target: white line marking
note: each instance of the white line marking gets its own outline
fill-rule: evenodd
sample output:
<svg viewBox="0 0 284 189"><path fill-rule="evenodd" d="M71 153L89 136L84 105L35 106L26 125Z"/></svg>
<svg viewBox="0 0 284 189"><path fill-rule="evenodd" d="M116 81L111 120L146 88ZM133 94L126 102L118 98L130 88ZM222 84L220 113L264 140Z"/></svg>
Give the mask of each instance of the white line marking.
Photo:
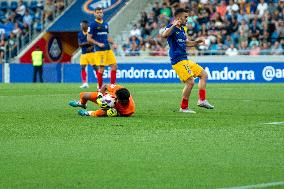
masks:
<svg viewBox="0 0 284 189"><path fill-rule="evenodd" d="M272 125L279 125L284 124L284 122L268 122L270 123L265 123L263 124Z"/></svg>
<svg viewBox="0 0 284 189"><path fill-rule="evenodd" d="M264 188L278 186L284 186L284 181L279 181L281 182L264 183L252 185L242 186L237 186L225 188L219 188L222 189L251 189L260 188Z"/></svg>

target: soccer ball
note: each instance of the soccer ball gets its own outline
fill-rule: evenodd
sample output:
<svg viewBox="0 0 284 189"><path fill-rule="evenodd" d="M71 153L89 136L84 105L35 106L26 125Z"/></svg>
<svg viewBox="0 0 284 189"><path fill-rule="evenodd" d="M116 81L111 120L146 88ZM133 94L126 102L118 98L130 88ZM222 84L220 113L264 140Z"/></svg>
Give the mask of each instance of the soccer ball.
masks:
<svg viewBox="0 0 284 189"><path fill-rule="evenodd" d="M103 103L107 103L107 104L109 108L113 108L115 105L115 97L110 94L106 94L102 97L102 101Z"/></svg>

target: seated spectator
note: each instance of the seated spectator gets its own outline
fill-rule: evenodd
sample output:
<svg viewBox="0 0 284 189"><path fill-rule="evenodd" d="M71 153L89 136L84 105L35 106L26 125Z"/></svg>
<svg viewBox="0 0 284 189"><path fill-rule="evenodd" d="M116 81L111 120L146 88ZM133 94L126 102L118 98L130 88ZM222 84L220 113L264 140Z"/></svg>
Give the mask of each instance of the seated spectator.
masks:
<svg viewBox="0 0 284 189"><path fill-rule="evenodd" d="M152 11L156 14L155 15L156 20L160 14L161 8L159 2L155 2L155 4L153 8L152 7Z"/></svg>
<svg viewBox="0 0 284 189"><path fill-rule="evenodd" d="M249 54L253 56L261 55L260 54L260 48L254 43L251 49Z"/></svg>
<svg viewBox="0 0 284 189"><path fill-rule="evenodd" d="M259 42L256 37L252 37L252 39L249 44L250 49L251 48L255 45L258 47L259 46Z"/></svg>
<svg viewBox="0 0 284 189"><path fill-rule="evenodd" d="M222 16L220 17L224 17L227 11L227 9L226 2L223 0L221 0L220 4L218 5L216 9L217 13L218 13Z"/></svg>
<svg viewBox="0 0 284 189"><path fill-rule="evenodd" d="M160 14L163 14L169 18L170 18L172 14L170 6L169 8L166 3L163 3L161 9L160 10Z"/></svg>
<svg viewBox="0 0 284 189"><path fill-rule="evenodd" d="M248 55L249 53L248 46L248 42L246 41L242 41L239 48L239 54L242 55Z"/></svg>
<svg viewBox="0 0 284 189"><path fill-rule="evenodd" d="M238 51L235 47L233 43L232 43L228 49L226 50L225 54L229 56L234 56L238 55Z"/></svg>
<svg viewBox="0 0 284 189"><path fill-rule="evenodd" d="M55 7L52 2L51 0L46 0L46 5L45 3L44 10L43 21L46 23L48 23L53 20L53 15L55 11Z"/></svg>
<svg viewBox="0 0 284 189"><path fill-rule="evenodd" d="M269 46L267 42L264 42L263 44L262 42L260 55L269 55L270 54L270 50Z"/></svg>
<svg viewBox="0 0 284 189"><path fill-rule="evenodd" d="M130 31L130 36L135 36L139 38L140 36L141 38L141 29L137 27L137 24L134 24L132 29Z"/></svg>
<svg viewBox="0 0 284 189"><path fill-rule="evenodd" d="M282 55L283 53L283 49L279 42L277 40L272 47L271 50L271 55Z"/></svg>

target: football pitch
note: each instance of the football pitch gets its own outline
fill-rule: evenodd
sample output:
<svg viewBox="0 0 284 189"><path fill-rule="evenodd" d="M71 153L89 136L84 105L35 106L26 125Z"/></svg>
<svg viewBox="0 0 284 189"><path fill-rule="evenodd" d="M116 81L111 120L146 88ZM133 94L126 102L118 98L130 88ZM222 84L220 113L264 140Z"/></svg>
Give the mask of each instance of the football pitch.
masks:
<svg viewBox="0 0 284 189"><path fill-rule="evenodd" d="M133 117L125 118L103 118L81 117L77 114L77 109L68 106L68 101L78 99L80 91L79 84L0 84L0 188L132 188L226 188L244 186L261 186L263 182L265 188L284 188L284 84L208 84L207 91L208 101L216 106L214 110L203 109L196 106L197 98L197 86L194 87L189 106L198 114L187 114L177 112L181 97L182 84L124 84L131 92L136 104L136 112ZM88 110L96 108L93 104L89 103Z"/></svg>

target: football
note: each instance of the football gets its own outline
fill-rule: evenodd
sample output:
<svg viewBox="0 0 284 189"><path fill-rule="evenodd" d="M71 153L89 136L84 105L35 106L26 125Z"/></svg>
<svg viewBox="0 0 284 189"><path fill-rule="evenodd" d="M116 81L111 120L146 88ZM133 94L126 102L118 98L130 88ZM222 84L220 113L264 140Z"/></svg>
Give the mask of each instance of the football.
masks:
<svg viewBox="0 0 284 189"><path fill-rule="evenodd" d="M102 98L102 102L108 103L107 104L109 108L110 106L110 108L114 107L115 103L115 97L110 94L105 94Z"/></svg>

